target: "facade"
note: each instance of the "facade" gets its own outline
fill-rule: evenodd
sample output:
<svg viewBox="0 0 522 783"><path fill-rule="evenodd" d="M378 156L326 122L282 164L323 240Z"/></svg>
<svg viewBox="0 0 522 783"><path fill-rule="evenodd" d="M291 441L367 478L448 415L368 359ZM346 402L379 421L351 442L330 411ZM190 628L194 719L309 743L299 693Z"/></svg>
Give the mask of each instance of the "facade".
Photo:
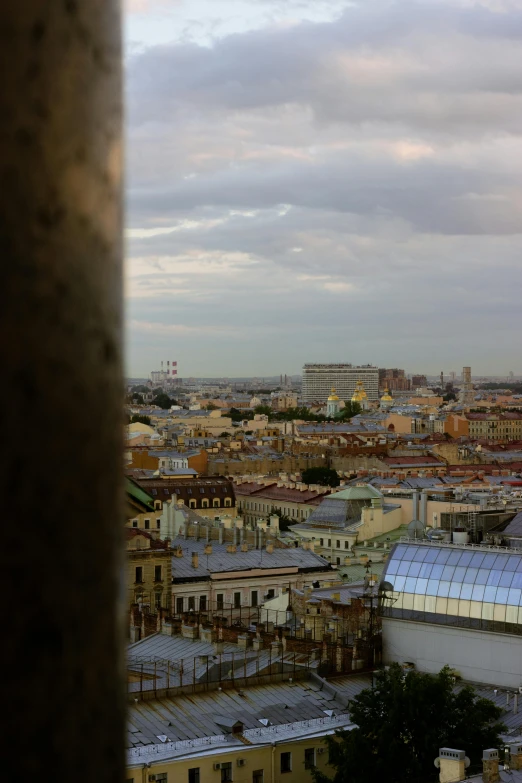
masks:
<svg viewBox="0 0 522 783"><path fill-rule="evenodd" d="M414 389L420 387L426 387L427 385L427 379L425 375L413 375L411 381L411 385Z"/></svg>
<svg viewBox="0 0 522 783"><path fill-rule="evenodd" d="M469 432L469 437L473 439L484 439L500 441L509 441L520 440L522 437L522 414L514 412L506 412L504 413L470 413L466 414L465 418L468 424Z"/></svg>
<svg viewBox="0 0 522 783"><path fill-rule="evenodd" d="M406 377L405 370L396 368L390 369L379 368L379 384L381 389L388 388L386 389L397 391L408 391L411 387L411 381Z"/></svg>
<svg viewBox="0 0 522 783"><path fill-rule="evenodd" d="M170 607L172 553L163 542L155 541L150 534L145 531L126 528L127 545L126 560L126 599L127 605L137 604L152 611L156 611L161 607L166 608Z"/></svg>
<svg viewBox="0 0 522 783"><path fill-rule="evenodd" d="M355 366L343 363L333 364L324 364L305 364L303 368L302 395L304 402L322 401L327 399L333 386L341 400L350 400L354 393L358 381L363 382L369 401L376 401L379 397L379 369L370 365L362 366Z"/></svg>
<svg viewBox="0 0 522 783"><path fill-rule="evenodd" d="M381 583L383 632L383 647L386 661L410 661L423 671L437 672L446 664L455 669L465 680L518 688L522 682L522 550L508 550L498 547L469 546L421 540L398 543L393 549L387 562Z"/></svg>
<svg viewBox="0 0 522 783"><path fill-rule="evenodd" d="M273 542L261 534L258 541L266 540L266 544L253 547L242 540L241 544L178 538L173 541L172 560L172 613L178 617L186 613L197 613L222 614L232 626L233 620L257 617L259 606L266 600L277 596L292 585L302 587L315 581L332 581L332 570L328 562L308 549L274 547Z"/></svg>

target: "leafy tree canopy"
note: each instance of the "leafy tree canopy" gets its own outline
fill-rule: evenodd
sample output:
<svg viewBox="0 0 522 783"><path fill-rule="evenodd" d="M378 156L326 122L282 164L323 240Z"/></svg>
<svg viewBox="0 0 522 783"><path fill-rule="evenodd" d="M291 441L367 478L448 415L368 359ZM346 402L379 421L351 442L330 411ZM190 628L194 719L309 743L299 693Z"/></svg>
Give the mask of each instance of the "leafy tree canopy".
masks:
<svg viewBox="0 0 522 783"><path fill-rule="evenodd" d="M302 479L305 484L318 484L322 486L337 487L339 486L340 482L337 472L333 469L325 467L315 467L307 469L302 472Z"/></svg>
<svg viewBox="0 0 522 783"><path fill-rule="evenodd" d="M342 421L348 420L361 413L362 409L359 403L350 401L346 401L344 409L340 411L340 412L337 418Z"/></svg>
<svg viewBox="0 0 522 783"><path fill-rule="evenodd" d="M150 426L151 424L151 420L149 416L136 414L138 415L133 415L130 420L130 423L141 423Z"/></svg>
<svg viewBox="0 0 522 783"><path fill-rule="evenodd" d="M236 408L232 407L229 412L229 416L233 422L239 422L245 420L251 420L254 416L254 412L251 410L245 411L247 410L240 410Z"/></svg>
<svg viewBox="0 0 522 783"><path fill-rule="evenodd" d="M454 689L454 679L449 668L445 667L436 675L410 671L405 675L400 664L392 664L389 669L377 674L374 688L363 691L350 702L349 709L355 730L338 732L336 736L326 738L329 751L329 764L334 774L325 774L317 770L313 771L314 783L371 783L385 780L389 783L424 783L438 780L438 773L433 763L441 747L450 747L464 750L474 764L479 762L485 748L499 747L501 740L499 735L507 728L499 721L503 711L489 700L478 697L470 686Z"/></svg>
<svg viewBox="0 0 522 783"><path fill-rule="evenodd" d="M169 409L171 406L176 404L176 401L172 399L164 392L157 393L152 402L152 404L156 405L165 410Z"/></svg>

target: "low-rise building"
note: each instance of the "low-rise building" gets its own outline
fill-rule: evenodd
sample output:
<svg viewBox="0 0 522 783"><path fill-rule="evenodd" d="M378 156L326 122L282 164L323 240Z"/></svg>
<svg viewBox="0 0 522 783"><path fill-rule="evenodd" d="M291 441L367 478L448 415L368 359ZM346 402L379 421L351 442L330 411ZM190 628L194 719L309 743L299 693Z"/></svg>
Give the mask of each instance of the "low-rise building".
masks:
<svg viewBox="0 0 522 783"><path fill-rule="evenodd" d="M203 517L213 518L221 513L226 509L226 514L233 517L237 515L236 501L234 487L231 481L223 476L185 478L187 477L183 474L177 477L164 472L160 476L156 476L150 471L128 471L139 485L149 493L155 503L164 503L175 495L178 500L182 500L185 505Z"/></svg>
<svg viewBox="0 0 522 783"><path fill-rule="evenodd" d="M253 523L272 514L276 513L295 521L306 519L318 505L325 495L329 494L331 489L317 485L309 486L299 482L291 485L287 482L267 479L261 482L247 481L238 478L234 484L238 507L246 524Z"/></svg>

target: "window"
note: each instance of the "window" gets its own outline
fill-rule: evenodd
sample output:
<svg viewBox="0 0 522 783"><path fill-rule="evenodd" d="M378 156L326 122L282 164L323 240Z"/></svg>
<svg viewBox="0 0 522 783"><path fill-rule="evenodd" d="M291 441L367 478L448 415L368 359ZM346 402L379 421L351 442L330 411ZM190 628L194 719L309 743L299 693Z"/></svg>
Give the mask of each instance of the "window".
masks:
<svg viewBox="0 0 522 783"><path fill-rule="evenodd" d="M208 508L209 506L209 500L207 499L203 499L202 502L202 508Z"/></svg>
<svg viewBox="0 0 522 783"><path fill-rule="evenodd" d="M200 488L200 493L203 494L204 494L204 490L205 491L203 487Z"/></svg>
<svg viewBox="0 0 522 783"><path fill-rule="evenodd" d="M135 568L135 582L138 583L142 583L143 581L143 568L140 566Z"/></svg>
<svg viewBox="0 0 522 783"><path fill-rule="evenodd" d="M231 507L231 499L226 497L224 503L225 507Z"/></svg>
<svg viewBox="0 0 522 783"><path fill-rule="evenodd" d="M200 768L198 767L196 768L190 768L188 771L188 783L200 783Z"/></svg>
<svg viewBox="0 0 522 783"><path fill-rule="evenodd" d="M199 599L199 610L202 611L206 611L207 607L207 596L205 595L201 595Z"/></svg>
<svg viewBox="0 0 522 783"><path fill-rule="evenodd" d="M235 592L234 595L234 608L240 608L241 606L241 593L239 592Z"/></svg>
<svg viewBox="0 0 522 783"><path fill-rule="evenodd" d="M275 590L272 588L267 590L267 599L269 600L275 597Z"/></svg>
<svg viewBox="0 0 522 783"><path fill-rule="evenodd" d="M328 539L328 547L331 547L331 539Z"/></svg>
<svg viewBox="0 0 522 783"><path fill-rule="evenodd" d="M162 579L162 566L160 565L156 565L154 569L154 581L158 582L163 580Z"/></svg>
<svg viewBox="0 0 522 783"><path fill-rule="evenodd" d="M160 592L156 592L155 595L155 606L156 610L160 610L162 603L162 593Z"/></svg>
<svg viewBox="0 0 522 783"><path fill-rule="evenodd" d="M258 592L256 589L255 591L251 591L251 606L253 607L257 607L258 605Z"/></svg>
<svg viewBox="0 0 522 783"><path fill-rule="evenodd" d="M156 783L167 783L167 773L160 773L155 776Z"/></svg>
<svg viewBox="0 0 522 783"><path fill-rule="evenodd" d="M221 783L230 783L232 780L232 762L221 763Z"/></svg>
<svg viewBox="0 0 522 783"><path fill-rule="evenodd" d="M320 546L323 547L324 545L324 539L322 538L320 538Z"/></svg>
<svg viewBox="0 0 522 783"><path fill-rule="evenodd" d="M345 549L349 549L349 541L346 540L344 543L344 547Z"/></svg>
<svg viewBox="0 0 522 783"><path fill-rule="evenodd" d="M254 770L252 774L252 783L264 783L264 771L262 770Z"/></svg>
<svg viewBox="0 0 522 783"><path fill-rule="evenodd" d="M194 611L195 609L195 598L192 596L188 598L188 610L190 611Z"/></svg>
<svg viewBox="0 0 522 783"><path fill-rule="evenodd" d="M194 499L190 499L189 502L189 507L192 509L196 508L196 500Z"/></svg>
<svg viewBox="0 0 522 783"><path fill-rule="evenodd" d="M291 763L292 759L291 758L291 752L282 752L280 758L280 769L281 773L291 772L292 768Z"/></svg>
<svg viewBox="0 0 522 783"><path fill-rule="evenodd" d="M184 601L183 597L177 597L176 600L176 613L179 614L183 613L184 605Z"/></svg>
<svg viewBox="0 0 522 783"><path fill-rule="evenodd" d="M144 525L145 529L150 529L150 519L145 519L144 521Z"/></svg>
<svg viewBox="0 0 522 783"><path fill-rule="evenodd" d="M336 547L339 548L340 548L341 543L340 540L336 540Z"/></svg>
<svg viewBox="0 0 522 783"><path fill-rule="evenodd" d="M224 594L218 594L216 595L217 609L219 610L223 610L224 604Z"/></svg>
<svg viewBox="0 0 522 783"><path fill-rule="evenodd" d="M340 557L337 557L336 560L336 564L339 565L340 565L341 561Z"/></svg>
<svg viewBox="0 0 522 783"><path fill-rule="evenodd" d="M316 766L315 753L315 748L306 748L305 751L305 758L304 762L305 766L305 769L312 769Z"/></svg>
<svg viewBox="0 0 522 783"><path fill-rule="evenodd" d="M213 507L218 508L220 507L220 499L218 498L214 498L213 501Z"/></svg>

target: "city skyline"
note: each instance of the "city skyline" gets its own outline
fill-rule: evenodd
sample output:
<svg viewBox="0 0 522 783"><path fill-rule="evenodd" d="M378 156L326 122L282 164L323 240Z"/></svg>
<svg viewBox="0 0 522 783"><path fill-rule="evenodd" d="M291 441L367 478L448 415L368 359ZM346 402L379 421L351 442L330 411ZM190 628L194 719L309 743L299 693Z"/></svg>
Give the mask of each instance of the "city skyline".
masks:
<svg viewBox="0 0 522 783"><path fill-rule="evenodd" d="M512 354L513 337L522 327L518 293L522 276L519 259L521 187L519 66L522 10L503 0L473 3L457 0L335 2L218 0L129 1L127 5L127 263L126 267L127 375L146 377L165 355L176 355L182 376L257 376L300 372L303 363L347 360L434 374L471 364L475 375L521 373Z"/></svg>

